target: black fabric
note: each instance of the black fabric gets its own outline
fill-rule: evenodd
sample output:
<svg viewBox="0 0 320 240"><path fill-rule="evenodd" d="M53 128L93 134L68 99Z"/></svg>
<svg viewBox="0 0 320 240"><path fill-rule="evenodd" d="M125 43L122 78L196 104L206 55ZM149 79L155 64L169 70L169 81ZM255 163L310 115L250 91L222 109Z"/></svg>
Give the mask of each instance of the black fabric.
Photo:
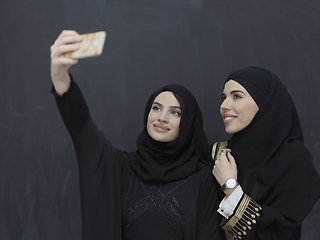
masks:
<svg viewBox="0 0 320 240"><path fill-rule="evenodd" d="M79 167L79 175L82 221L82 240L103 240L107 239L118 240L124 239L129 240L139 239L150 240L176 240L180 239L193 240L216 240L223 239L223 233L218 229L219 219L217 210L220 199L216 194L218 187L211 172L211 167L202 167L193 171L190 175L183 179L164 183L142 180L131 165L130 157L135 156L135 152L129 153L114 148L93 122L87 105L77 84L72 80L69 90L62 96L56 95L56 102L65 124L72 138L76 153Z"/></svg>
<svg viewBox="0 0 320 240"><path fill-rule="evenodd" d="M232 79L242 85L257 102L259 110L250 124L243 130L234 134L227 144L236 160L238 171L238 178L243 190L263 207L262 215L258 222L257 231L251 231L244 239L270 239L275 240L300 239L301 222L311 210L320 196L320 181L319 176L314 167L311 154L304 146L303 136L297 112L293 102L286 88L276 75L265 69L254 67L248 67L235 72L228 76L227 81Z"/></svg>
<svg viewBox="0 0 320 240"><path fill-rule="evenodd" d="M144 129L138 138L136 143L138 149L135 154L130 156L130 160L133 168L142 179L158 182L163 182L174 181L188 177L197 169L207 166L213 167L213 163L210 156L210 151L205 134L203 130L203 123L202 114L196 100L193 96L187 89L180 85L169 85L160 89L151 95L146 106L144 116ZM168 91L173 92L180 104L182 112L178 138L171 142L165 143L156 141L149 136L146 125L149 112L155 98L163 91Z"/></svg>
<svg viewBox="0 0 320 240"><path fill-rule="evenodd" d="M244 87L250 94L258 106L260 108L261 108L269 93L271 85L271 81L269 81L270 75L271 74L267 71L262 71L258 68L250 68L250 72L246 67L246 69L242 69L229 75L227 78L226 82L232 79L236 81Z"/></svg>

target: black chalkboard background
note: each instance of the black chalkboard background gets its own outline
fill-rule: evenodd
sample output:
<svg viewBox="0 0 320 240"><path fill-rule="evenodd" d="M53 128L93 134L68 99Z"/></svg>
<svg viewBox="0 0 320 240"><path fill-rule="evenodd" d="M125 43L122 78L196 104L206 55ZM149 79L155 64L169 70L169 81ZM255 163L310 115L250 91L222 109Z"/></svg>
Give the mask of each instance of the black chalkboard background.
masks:
<svg viewBox="0 0 320 240"><path fill-rule="evenodd" d="M144 106L151 92L166 84L177 83L184 85L194 93L204 113L205 129L210 142L227 139L219 113L220 96L224 79L231 72L243 67L253 65L268 68L277 74L283 81L292 95L300 116L305 138L305 144L312 153L316 169L320 171L320 1L315 0L107 0L2 0L0 4L0 150L0 240L34 240L81 239L81 221L77 165L72 143L59 115L51 94L50 69L50 47L63 29L72 29L82 33L105 30L108 34L103 54L99 58L84 59L70 70L83 91L94 119L115 147L128 151L135 150L135 140L142 129L142 119ZM303 223L303 240L320 239L320 201Z"/></svg>

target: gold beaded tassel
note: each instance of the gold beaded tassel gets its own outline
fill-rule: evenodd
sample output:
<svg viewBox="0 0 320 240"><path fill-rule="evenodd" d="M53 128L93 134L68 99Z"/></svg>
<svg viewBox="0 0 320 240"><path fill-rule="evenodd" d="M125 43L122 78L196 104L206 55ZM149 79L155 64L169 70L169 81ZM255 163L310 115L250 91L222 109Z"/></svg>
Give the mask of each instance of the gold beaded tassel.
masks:
<svg viewBox="0 0 320 240"><path fill-rule="evenodd" d="M262 211L262 207L252 199L248 196L245 194L243 198L234 215L227 222L222 228L236 239L242 239L243 236L247 235L247 231L249 231L252 229L252 225L257 223L256 218L260 217L260 211Z"/></svg>

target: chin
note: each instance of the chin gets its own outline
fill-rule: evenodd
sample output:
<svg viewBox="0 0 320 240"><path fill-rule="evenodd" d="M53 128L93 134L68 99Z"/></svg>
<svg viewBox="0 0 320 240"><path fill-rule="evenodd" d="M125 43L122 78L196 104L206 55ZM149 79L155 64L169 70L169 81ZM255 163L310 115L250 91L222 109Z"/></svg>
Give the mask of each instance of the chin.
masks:
<svg viewBox="0 0 320 240"><path fill-rule="evenodd" d="M159 136L156 134L149 134L150 137L154 140L160 142L166 142L166 138L162 137L164 136Z"/></svg>
<svg viewBox="0 0 320 240"><path fill-rule="evenodd" d="M229 128L225 128L225 132L228 134L233 134L237 132L238 131L235 131Z"/></svg>

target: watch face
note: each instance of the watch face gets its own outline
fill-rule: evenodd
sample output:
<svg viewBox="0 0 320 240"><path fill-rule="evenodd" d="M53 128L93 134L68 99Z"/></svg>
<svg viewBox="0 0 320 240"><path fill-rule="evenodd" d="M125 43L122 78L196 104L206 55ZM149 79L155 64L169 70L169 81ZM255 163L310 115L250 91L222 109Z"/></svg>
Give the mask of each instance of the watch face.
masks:
<svg viewBox="0 0 320 240"><path fill-rule="evenodd" d="M236 184L236 180L234 179L229 179L226 183L227 188L234 188Z"/></svg>

